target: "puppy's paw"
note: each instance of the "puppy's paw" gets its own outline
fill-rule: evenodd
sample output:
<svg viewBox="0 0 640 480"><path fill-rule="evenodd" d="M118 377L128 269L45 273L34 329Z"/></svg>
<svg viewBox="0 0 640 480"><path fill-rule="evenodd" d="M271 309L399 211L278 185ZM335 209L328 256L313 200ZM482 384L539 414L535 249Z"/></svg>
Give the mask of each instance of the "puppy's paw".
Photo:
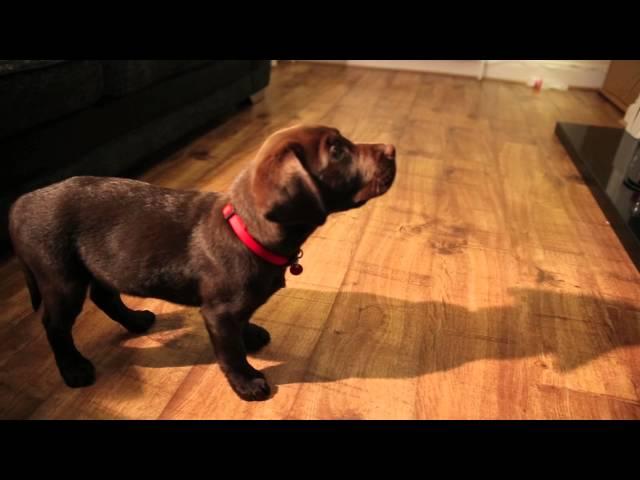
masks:
<svg viewBox="0 0 640 480"><path fill-rule="evenodd" d="M91 362L83 357L81 357L71 362L60 366L59 369L65 383L68 387L75 388L79 388L89 386L95 383L96 376L95 372L95 368Z"/></svg>
<svg viewBox="0 0 640 480"><path fill-rule="evenodd" d="M271 393L270 387L264 375L258 372L259 376L251 377L243 376L232 374L228 375L228 379L231 386L238 396L245 401L263 401L268 399Z"/></svg>
<svg viewBox="0 0 640 480"><path fill-rule="evenodd" d="M269 332L264 328L254 324L249 323L244 327L243 335L246 351L250 353L256 352L268 344L271 338Z"/></svg>
<svg viewBox="0 0 640 480"><path fill-rule="evenodd" d="M156 317L154 313L145 309L144 311L137 311L131 314L126 320L121 322L124 327L131 333L139 334L147 332L155 322Z"/></svg>

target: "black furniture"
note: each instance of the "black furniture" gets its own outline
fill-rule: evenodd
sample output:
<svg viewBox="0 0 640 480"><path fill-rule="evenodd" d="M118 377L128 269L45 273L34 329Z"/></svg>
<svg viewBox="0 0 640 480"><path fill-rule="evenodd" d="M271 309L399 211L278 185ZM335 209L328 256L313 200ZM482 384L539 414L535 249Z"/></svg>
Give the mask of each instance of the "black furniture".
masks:
<svg viewBox="0 0 640 480"><path fill-rule="evenodd" d="M227 60L165 61L17 60L0 60L0 155L2 171L0 178L0 244L4 249L8 244L7 220L9 206L20 194L75 175L121 176L159 150L177 141L195 130L212 124L269 84L271 61Z"/></svg>
<svg viewBox="0 0 640 480"><path fill-rule="evenodd" d="M634 138L621 128L602 127L560 122L556 126L556 134L582 175L637 269L640 270L640 141Z"/></svg>

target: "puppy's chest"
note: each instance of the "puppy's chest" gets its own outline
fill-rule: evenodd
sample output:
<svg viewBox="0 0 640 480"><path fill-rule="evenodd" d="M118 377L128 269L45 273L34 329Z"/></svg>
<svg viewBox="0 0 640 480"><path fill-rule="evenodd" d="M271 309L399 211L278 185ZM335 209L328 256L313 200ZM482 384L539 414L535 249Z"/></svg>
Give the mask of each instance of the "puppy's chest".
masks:
<svg viewBox="0 0 640 480"><path fill-rule="evenodd" d="M285 277L284 273L279 273L270 276L266 281L257 280L257 283L261 283L263 290L266 295L270 296L286 286Z"/></svg>
<svg viewBox="0 0 640 480"><path fill-rule="evenodd" d="M247 291L246 293L257 300L257 303L261 304L267 301L275 293L286 286L284 272L272 272L266 273L264 272L260 274L252 276L248 280L246 287Z"/></svg>

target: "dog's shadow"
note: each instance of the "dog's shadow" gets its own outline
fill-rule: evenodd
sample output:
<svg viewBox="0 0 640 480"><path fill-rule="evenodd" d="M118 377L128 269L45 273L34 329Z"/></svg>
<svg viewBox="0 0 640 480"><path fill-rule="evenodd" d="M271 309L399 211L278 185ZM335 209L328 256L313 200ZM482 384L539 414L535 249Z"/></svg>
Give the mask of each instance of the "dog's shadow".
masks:
<svg viewBox="0 0 640 480"><path fill-rule="evenodd" d="M279 302L303 302L303 308L278 308L277 318L269 318L260 309L254 317L255 322L270 330L273 342L251 357L272 362L263 371L273 386L295 383L326 382L349 378L407 378L449 370L470 362L486 359L508 359L541 356L544 368L567 372L621 347L640 344L640 311L632 305L585 296L542 290L512 290L510 304L471 311L456 305L437 302L410 302L363 293L331 293L286 289L277 295ZM113 340L129 354L129 361L134 365L151 368L180 367L215 363L215 356L198 309L184 309L173 313L159 315L155 326L144 338L144 347L136 347L136 337L124 334ZM331 313L323 325L309 326L303 318L295 318L290 312L319 308Z"/></svg>

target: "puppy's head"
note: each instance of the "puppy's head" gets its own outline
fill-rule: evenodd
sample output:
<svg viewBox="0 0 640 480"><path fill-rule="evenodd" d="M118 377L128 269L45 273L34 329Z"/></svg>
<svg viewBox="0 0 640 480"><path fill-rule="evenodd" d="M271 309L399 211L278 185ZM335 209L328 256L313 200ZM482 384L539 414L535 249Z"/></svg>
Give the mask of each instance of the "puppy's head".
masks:
<svg viewBox="0 0 640 480"><path fill-rule="evenodd" d="M328 214L361 206L372 198L384 194L391 186L395 177L395 149L393 145L377 144L355 144L343 136L337 129L323 126L297 126L277 132L268 138L259 151L252 172L251 184L257 207L268 220L287 225L320 225L324 223Z"/></svg>

